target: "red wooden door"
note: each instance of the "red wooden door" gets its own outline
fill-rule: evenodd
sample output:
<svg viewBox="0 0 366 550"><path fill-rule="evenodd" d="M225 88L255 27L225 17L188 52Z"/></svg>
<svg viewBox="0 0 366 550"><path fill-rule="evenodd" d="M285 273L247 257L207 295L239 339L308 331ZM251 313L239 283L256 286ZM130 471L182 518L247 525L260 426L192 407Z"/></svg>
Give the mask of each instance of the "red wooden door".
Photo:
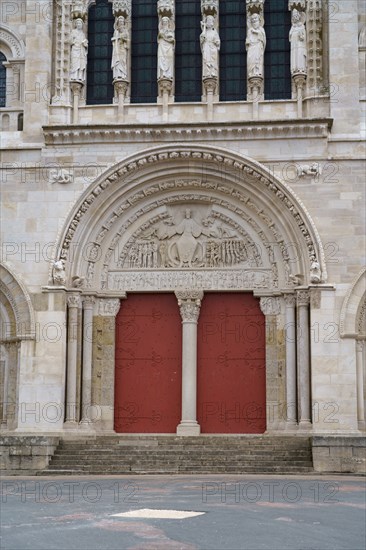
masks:
<svg viewBox="0 0 366 550"><path fill-rule="evenodd" d="M265 364L265 319L259 307L259 301L250 294L222 293L218 294L205 294L201 308L198 326L198 402L197 413L202 433L263 433L266 427Z"/></svg>
<svg viewBox="0 0 366 550"><path fill-rule="evenodd" d="M175 433L181 417L181 320L176 298L173 294L131 294L122 304L116 320L115 421L115 431L122 433Z"/></svg>

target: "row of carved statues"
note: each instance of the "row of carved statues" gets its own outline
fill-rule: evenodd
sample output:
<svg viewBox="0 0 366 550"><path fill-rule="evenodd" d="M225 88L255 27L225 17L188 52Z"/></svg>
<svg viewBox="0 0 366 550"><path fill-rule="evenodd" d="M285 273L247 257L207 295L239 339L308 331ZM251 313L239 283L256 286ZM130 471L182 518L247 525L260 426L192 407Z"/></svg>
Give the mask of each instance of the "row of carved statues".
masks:
<svg viewBox="0 0 366 550"><path fill-rule="evenodd" d="M220 39L216 17L208 14L201 23L200 43L202 55L202 79L212 78L217 80L219 71L219 61ZM259 14L255 13L250 16L246 41L248 78L264 78L264 54L266 46L266 35L262 19ZM114 80L129 81L130 26L126 17L119 15L115 20L113 37L111 38L113 47L111 65ZM175 25L172 17L164 16L160 18L157 39L158 79L174 80L175 41ZM291 74L307 74L307 46L305 22L305 14L293 8L292 13L292 24L289 36L289 40L291 44ZM84 24L82 18L77 18L71 34L71 52L70 79L76 81L84 83L86 78L88 42L84 29Z"/></svg>

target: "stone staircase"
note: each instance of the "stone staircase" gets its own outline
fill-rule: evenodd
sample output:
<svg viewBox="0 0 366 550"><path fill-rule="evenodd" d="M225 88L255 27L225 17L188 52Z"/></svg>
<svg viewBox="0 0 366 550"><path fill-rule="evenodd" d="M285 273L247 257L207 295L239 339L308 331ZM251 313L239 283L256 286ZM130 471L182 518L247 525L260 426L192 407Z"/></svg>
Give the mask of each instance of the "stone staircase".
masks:
<svg viewBox="0 0 366 550"><path fill-rule="evenodd" d="M149 474L217 474L221 473L242 474L288 474L307 473L313 471L311 444L310 438L303 437L265 436L203 436L193 437L171 436L126 436L99 436L93 439L61 440L47 468L39 472L38 475L84 475Z"/></svg>

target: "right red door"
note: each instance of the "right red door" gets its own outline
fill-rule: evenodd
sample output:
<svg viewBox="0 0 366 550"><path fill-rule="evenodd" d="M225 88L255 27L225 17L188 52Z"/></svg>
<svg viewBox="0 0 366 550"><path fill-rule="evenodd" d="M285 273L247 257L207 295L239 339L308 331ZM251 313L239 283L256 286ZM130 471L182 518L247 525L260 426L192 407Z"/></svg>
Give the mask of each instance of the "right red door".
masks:
<svg viewBox="0 0 366 550"><path fill-rule="evenodd" d="M238 293L206 293L202 302L198 325L198 337L197 414L202 433L263 433L266 428L265 331L265 318L259 307L259 300L250 294Z"/></svg>

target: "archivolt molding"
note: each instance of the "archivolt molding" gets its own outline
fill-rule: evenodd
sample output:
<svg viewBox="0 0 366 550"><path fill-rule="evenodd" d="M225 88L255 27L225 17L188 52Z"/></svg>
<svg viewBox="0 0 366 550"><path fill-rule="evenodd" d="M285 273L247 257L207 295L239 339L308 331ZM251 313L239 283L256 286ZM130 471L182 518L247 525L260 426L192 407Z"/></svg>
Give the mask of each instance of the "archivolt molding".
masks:
<svg viewBox="0 0 366 550"><path fill-rule="evenodd" d="M80 247L94 243L96 250L108 247L103 263L105 268L109 262L115 247L123 232L141 216L159 207L174 203L205 202L209 204L218 204L223 208L234 213L249 226L263 243L277 243L281 252L280 256L287 272L287 280L296 274L291 274L286 256L288 243L297 242L305 256L297 262L304 284L308 280L311 261L319 262L322 274L322 283L327 279L323 247L314 225L304 206L290 188L257 162L232 152L214 147L181 145L155 147L144 153L138 153L126 159L97 179L94 185L85 192L69 217L59 243L57 259L70 260L70 251L75 243ZM68 267L68 277L81 269L81 264L72 257L72 268ZM91 259L86 276L89 281L93 278ZM114 224L120 224L116 232ZM106 279L104 273L102 281Z"/></svg>
<svg viewBox="0 0 366 550"><path fill-rule="evenodd" d="M16 323L16 336L20 339L33 339L35 336L35 321L33 308L30 297L24 285L15 275L11 270L2 263L0 263L0 290L8 301L12 308Z"/></svg>
<svg viewBox="0 0 366 550"><path fill-rule="evenodd" d="M363 268L355 279L348 292L343 302L340 317L340 334L342 338L351 337L362 337L366 338L365 329L366 301L366 268Z"/></svg>
<svg viewBox="0 0 366 550"><path fill-rule="evenodd" d="M14 59L24 59L25 55L25 45L22 39L12 30L8 26L2 25L0 27L0 47L3 43L11 53L11 57ZM10 52L4 52L5 54Z"/></svg>

